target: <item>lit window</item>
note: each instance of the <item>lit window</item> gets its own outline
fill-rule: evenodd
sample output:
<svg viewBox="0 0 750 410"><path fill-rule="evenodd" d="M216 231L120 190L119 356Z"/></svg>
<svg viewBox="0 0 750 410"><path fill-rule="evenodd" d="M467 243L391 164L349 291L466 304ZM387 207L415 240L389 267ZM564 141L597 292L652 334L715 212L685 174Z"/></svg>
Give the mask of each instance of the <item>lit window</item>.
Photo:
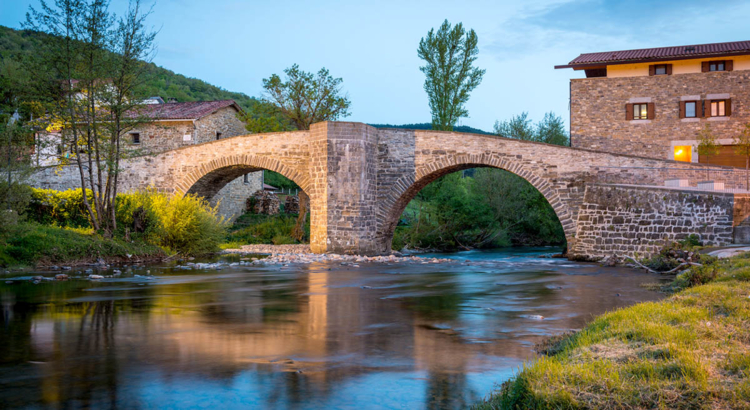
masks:
<svg viewBox="0 0 750 410"><path fill-rule="evenodd" d="M709 65L709 71L725 71L725 65L724 61L716 61L714 62L710 62Z"/></svg>
<svg viewBox="0 0 750 410"><path fill-rule="evenodd" d="M132 139L132 143L135 144L140 144L140 134L138 133L132 133L131 135Z"/></svg>
<svg viewBox="0 0 750 410"><path fill-rule="evenodd" d="M685 103L685 117L688 118L692 118L697 117L697 102L695 101L690 101Z"/></svg>
<svg viewBox="0 0 750 410"><path fill-rule="evenodd" d="M726 116L726 101L724 100L717 100L715 101L711 101L711 116L714 117L721 117Z"/></svg>
<svg viewBox="0 0 750 410"><path fill-rule="evenodd" d="M666 64L663 64L659 65L655 65L654 68L654 75L666 75L667 73L667 66Z"/></svg>
<svg viewBox="0 0 750 410"><path fill-rule="evenodd" d="M648 119L648 104L633 104L633 108L634 110L633 115L633 119L636 120L643 120Z"/></svg>
<svg viewBox="0 0 750 410"><path fill-rule="evenodd" d="M679 161L688 162L692 162L692 146L674 146L674 160Z"/></svg>

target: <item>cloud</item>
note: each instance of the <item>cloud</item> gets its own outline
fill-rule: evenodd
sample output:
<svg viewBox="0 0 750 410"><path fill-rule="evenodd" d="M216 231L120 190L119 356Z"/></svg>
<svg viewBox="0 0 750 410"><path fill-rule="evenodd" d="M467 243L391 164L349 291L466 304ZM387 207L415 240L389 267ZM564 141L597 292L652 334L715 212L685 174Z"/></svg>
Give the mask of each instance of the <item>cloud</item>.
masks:
<svg viewBox="0 0 750 410"><path fill-rule="evenodd" d="M744 36L744 22L750 14L750 4L744 1L726 0L720 4L703 0L657 1L613 0L569 0L550 2L528 6L514 18L501 23L486 50L500 59L513 55L548 52L552 50L574 50L572 57L575 53L619 49L627 49L739 40L746 39L732 36Z"/></svg>

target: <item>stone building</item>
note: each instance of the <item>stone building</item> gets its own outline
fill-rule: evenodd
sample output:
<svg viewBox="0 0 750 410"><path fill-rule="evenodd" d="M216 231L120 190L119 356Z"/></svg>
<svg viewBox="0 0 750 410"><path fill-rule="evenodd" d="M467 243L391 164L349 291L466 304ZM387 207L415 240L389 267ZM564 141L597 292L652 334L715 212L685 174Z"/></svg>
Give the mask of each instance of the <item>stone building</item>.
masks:
<svg viewBox="0 0 750 410"><path fill-rule="evenodd" d="M144 155L155 154L188 146L247 134L243 124L236 116L242 109L232 100L181 102L172 102L164 103L161 98L150 98L137 115L149 118L149 122L138 126L127 132L122 139L125 148L133 154ZM239 215L244 211L245 202L254 192L263 189L263 171L247 173L227 184L212 200L213 205L219 203L219 213L231 219ZM62 190L79 187L81 182L76 178L76 173L59 172L56 176L38 180L34 184L40 187ZM42 149L40 165L54 165L67 150L58 144L46 143ZM143 177L146 181L149 177L149 169L142 169ZM46 136L47 140L56 138L53 133ZM65 177L70 174L73 178Z"/></svg>
<svg viewBox="0 0 750 410"><path fill-rule="evenodd" d="M719 154L708 158L711 164L745 167L745 158L734 153L733 145L734 137L742 131L750 120L750 41L734 42L581 54L569 63L555 68L571 68L584 71L587 78L572 79L570 85L570 104L571 146L617 153L690 162L706 162L706 158L700 158L696 151L698 131L708 123L721 145Z"/></svg>

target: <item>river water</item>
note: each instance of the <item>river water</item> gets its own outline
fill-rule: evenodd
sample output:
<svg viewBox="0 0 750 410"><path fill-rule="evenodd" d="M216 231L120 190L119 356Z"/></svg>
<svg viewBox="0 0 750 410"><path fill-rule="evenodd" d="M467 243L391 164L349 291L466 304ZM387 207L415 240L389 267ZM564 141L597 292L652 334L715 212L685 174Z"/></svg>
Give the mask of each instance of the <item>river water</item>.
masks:
<svg viewBox="0 0 750 410"><path fill-rule="evenodd" d="M0 407L53 408L357 408L462 408L482 399L533 355L533 345L550 335L581 327L593 316L612 309L661 297L639 285L659 278L630 269L610 268L538 256L556 249L523 249L439 255L471 262L436 264L395 263L349 266L338 263L318 263L302 266L237 266L218 271L174 269L174 265L135 267L120 277L94 281L82 280L30 282L7 274L0 283L2 326L0 333Z"/></svg>

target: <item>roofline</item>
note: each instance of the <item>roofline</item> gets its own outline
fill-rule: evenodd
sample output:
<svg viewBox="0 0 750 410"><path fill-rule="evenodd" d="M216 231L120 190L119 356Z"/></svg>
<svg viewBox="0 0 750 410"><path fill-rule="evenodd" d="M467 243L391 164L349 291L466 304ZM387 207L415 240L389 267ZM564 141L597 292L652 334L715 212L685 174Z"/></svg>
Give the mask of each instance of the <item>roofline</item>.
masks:
<svg viewBox="0 0 750 410"><path fill-rule="evenodd" d="M649 62L658 62L684 60L688 60L712 58L736 56L741 55L750 55L750 51L739 51L737 52L713 53L706 53L695 55L676 57L645 58L641 59L623 60L616 60L609 62L606 61L578 64L557 65L553 68L558 69L572 68L575 70L590 68L601 68L604 66L614 65L633 64Z"/></svg>

